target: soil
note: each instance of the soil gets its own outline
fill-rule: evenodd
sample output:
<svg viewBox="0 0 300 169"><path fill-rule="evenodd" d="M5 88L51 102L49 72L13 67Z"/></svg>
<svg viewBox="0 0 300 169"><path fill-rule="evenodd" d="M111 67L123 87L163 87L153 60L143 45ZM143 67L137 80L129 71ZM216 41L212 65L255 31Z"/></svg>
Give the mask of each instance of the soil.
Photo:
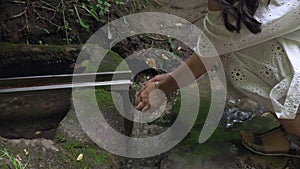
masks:
<svg viewBox="0 0 300 169"><path fill-rule="evenodd" d="M15 43L40 44L38 43L47 44L66 44L67 37L75 43L81 42L87 39L82 37L89 37L89 33L82 28L76 19L76 15L74 11L66 10L69 9L73 9L73 4L67 1L62 5L62 1L58 0L50 1L8 1L2 0L1 5L2 9L0 13L0 21L1 25L0 34L0 41L4 42ZM65 12L65 19L68 19L64 22L62 10L66 11ZM68 26L69 30L65 31L66 22L68 22ZM99 23L93 23L94 27L93 28L97 27Z"/></svg>
<svg viewBox="0 0 300 169"><path fill-rule="evenodd" d="M43 0L41 1L37 0L19 1L1 0L0 13L0 42L18 43L37 44L54 44L58 45L71 44L79 44L83 43L95 32L109 21L110 21L128 14L136 12L147 5L156 5L154 3L138 0L129 0L123 5L118 5L112 2L115 1L109 1L111 6L108 13L98 14L98 21L82 7L84 3L88 6L89 2L85 0L77 1L51 0ZM91 3L93 7L98 4L96 0L92 0ZM80 20L90 27L88 28L83 27ZM77 15L76 10L77 10L79 15Z"/></svg>

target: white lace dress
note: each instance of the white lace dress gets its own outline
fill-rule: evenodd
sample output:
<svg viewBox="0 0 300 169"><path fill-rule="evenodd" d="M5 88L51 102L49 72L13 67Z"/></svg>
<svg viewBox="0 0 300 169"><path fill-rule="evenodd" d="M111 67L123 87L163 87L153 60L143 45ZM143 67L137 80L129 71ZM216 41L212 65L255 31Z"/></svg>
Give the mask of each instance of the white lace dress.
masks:
<svg viewBox="0 0 300 169"><path fill-rule="evenodd" d="M253 34L246 28L242 28L240 34L231 33L225 29L220 11L209 11L204 21L205 30L202 32L206 35L200 35L198 42L196 51L199 56L206 57L221 55L222 60L225 71L228 77L229 84L247 96L275 112L279 119L294 119L296 115L300 103L300 0L271 0L269 5L267 0L260 0L261 5L256 12L255 16L262 24L262 32L258 34Z"/></svg>

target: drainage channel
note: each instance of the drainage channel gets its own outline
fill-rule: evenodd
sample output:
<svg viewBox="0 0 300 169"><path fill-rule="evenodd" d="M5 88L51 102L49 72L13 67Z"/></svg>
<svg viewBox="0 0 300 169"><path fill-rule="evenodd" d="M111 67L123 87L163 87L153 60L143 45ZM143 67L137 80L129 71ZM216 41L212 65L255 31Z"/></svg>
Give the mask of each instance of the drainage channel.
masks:
<svg viewBox="0 0 300 169"><path fill-rule="evenodd" d="M70 74L52 75L38 76L15 77L7 78L0 78L0 136L7 138L27 138L31 139L40 137L52 139L54 137L55 131L61 121L65 116L69 110L71 105L70 101L71 97L72 89L76 88L89 88L94 87L109 90L113 87L114 91L118 92L124 97L128 96L129 88L131 84L131 71L120 71L116 72L106 72L92 73ZM130 127L125 129L128 134L132 132ZM124 110L130 111L124 103Z"/></svg>

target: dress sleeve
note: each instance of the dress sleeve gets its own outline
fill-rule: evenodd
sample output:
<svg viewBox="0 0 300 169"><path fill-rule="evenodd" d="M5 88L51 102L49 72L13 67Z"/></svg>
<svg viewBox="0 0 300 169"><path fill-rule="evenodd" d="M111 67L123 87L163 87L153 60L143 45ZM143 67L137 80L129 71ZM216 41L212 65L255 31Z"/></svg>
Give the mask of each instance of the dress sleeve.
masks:
<svg viewBox="0 0 300 169"><path fill-rule="evenodd" d="M263 5L258 8L255 15L255 18L262 23L262 32L257 34L251 33L248 29L244 28L241 29L239 34L230 32L226 29L222 20L221 12L215 11L209 11L204 20L204 30L199 36L196 51L197 54L202 57L207 57L218 56L224 54L233 52L268 41L272 39L277 38L283 36L300 29L300 0L288 0L284 1L280 0L271 0L272 3L268 5Z"/></svg>

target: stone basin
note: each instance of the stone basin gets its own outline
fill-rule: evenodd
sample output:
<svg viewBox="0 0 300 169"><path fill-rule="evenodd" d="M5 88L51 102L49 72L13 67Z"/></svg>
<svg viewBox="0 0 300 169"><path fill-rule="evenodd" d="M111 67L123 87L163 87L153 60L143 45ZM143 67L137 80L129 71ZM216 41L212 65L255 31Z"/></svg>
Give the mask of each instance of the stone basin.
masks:
<svg viewBox="0 0 300 169"><path fill-rule="evenodd" d="M26 138L30 139L43 137L51 139L54 137L55 131L61 121L69 111L71 103L71 94L72 90L70 86L72 79L74 68L76 68L76 73L80 73L80 77L84 71L85 67L80 64L75 64L77 58L82 46L78 45L71 46L37 45L28 45L0 43L0 121L0 136L7 138ZM108 79L112 80L115 75L107 72L113 72L118 67L122 60L121 56L111 51L105 57L99 67L96 77L96 81L102 83ZM120 80L130 79L130 72L122 71L124 72L115 76ZM34 90L38 87L67 85L67 87L57 88L49 90ZM28 91L27 89L23 91L23 88L28 88L35 89ZM90 58L82 58L81 62ZM125 84L117 84L123 88ZM19 90L11 92L11 89L15 90L16 88ZM90 72L85 75L91 76ZM107 88L109 84L104 84ZM125 86L129 84L127 81Z"/></svg>
<svg viewBox="0 0 300 169"><path fill-rule="evenodd" d="M60 122L65 116L69 110L70 106L71 89L68 90L41 91L18 93L1 94L0 97L0 136L7 138L27 138L29 139L41 137L46 138L54 138L55 130Z"/></svg>
<svg viewBox="0 0 300 169"><path fill-rule="evenodd" d="M26 138L30 139L42 137L47 138L53 138L56 129L60 121L64 118L70 107L71 89L65 89L63 90L41 91L22 92L4 93L0 93L0 136L7 138ZM74 63L81 48L80 46L50 46L16 44L0 43L0 79L7 78L33 76L67 74L73 72ZM6 84L1 81L0 84L0 89L12 87L22 87L34 84L34 81L29 82L33 84L28 84L21 82Z"/></svg>

